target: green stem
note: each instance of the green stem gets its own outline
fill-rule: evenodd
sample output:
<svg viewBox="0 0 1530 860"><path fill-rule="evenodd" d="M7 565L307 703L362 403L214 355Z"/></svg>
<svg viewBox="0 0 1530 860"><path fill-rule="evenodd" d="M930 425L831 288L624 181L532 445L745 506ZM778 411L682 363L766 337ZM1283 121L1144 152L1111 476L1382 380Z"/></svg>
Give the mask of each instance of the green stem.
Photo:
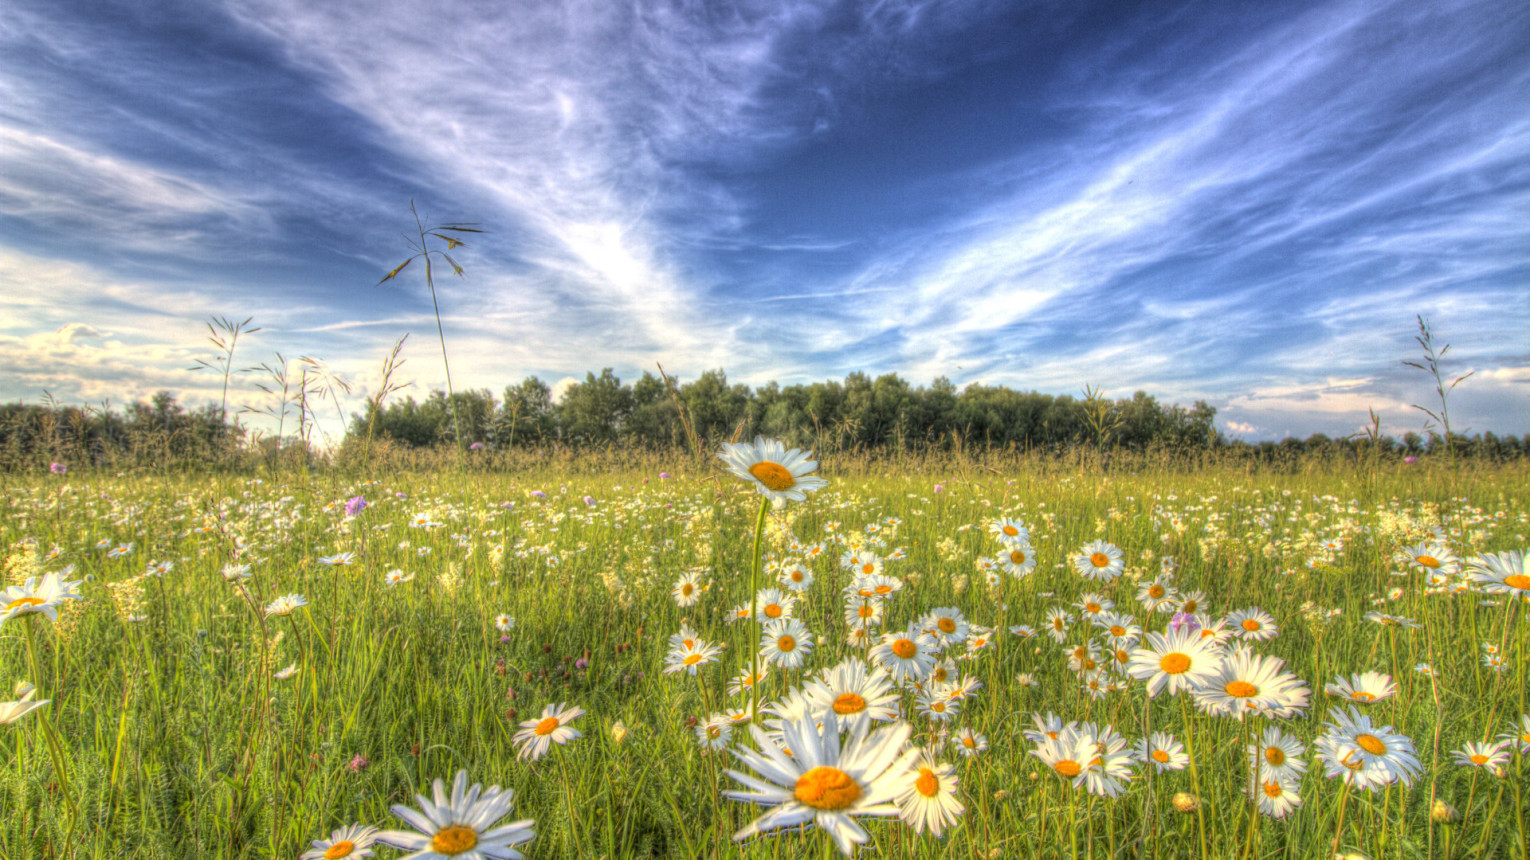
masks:
<svg viewBox="0 0 1530 860"><path fill-rule="evenodd" d="M46 710L39 708L37 712L44 736L50 751L61 790L66 800L70 813L70 825L66 842L72 843L72 837L79 820L79 811L72 796L62 749ZM33 686L37 688L37 682L42 680L35 641L35 613L28 613L26 617L26 635L29 658L33 677Z"/></svg>
<svg viewBox="0 0 1530 860"><path fill-rule="evenodd" d="M771 503L769 497L763 497L761 502L756 524L753 549L750 584L750 621L753 627L753 635L747 644L751 651L751 670L753 683L751 687L751 721L758 721L759 709L758 705L760 684L759 669L759 642L762 632L762 627L757 616L758 579L762 566L763 534L767 516Z"/></svg>

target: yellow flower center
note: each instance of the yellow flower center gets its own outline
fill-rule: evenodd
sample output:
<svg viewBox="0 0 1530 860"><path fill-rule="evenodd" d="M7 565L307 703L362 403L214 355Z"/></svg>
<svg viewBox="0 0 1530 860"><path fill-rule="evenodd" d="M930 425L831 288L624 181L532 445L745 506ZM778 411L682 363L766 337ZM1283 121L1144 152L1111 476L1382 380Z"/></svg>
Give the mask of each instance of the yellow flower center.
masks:
<svg viewBox="0 0 1530 860"><path fill-rule="evenodd" d="M875 563L868 563L861 566L862 567L863 574L870 575L874 574L876 571Z"/></svg>
<svg viewBox="0 0 1530 860"><path fill-rule="evenodd" d="M1156 584L1151 584L1148 589L1148 595L1153 598L1162 598L1165 594L1165 590L1163 586Z"/></svg>
<svg viewBox="0 0 1530 860"><path fill-rule="evenodd" d="M1431 568L1437 568L1441 566L1441 562L1434 557L1427 555L1420 555L1415 557L1415 561L1420 565Z"/></svg>
<svg viewBox="0 0 1530 860"><path fill-rule="evenodd" d="M948 676L948 672L946 668L942 666L938 666L931 672L931 680L938 682L944 682Z"/></svg>
<svg viewBox="0 0 1530 860"><path fill-rule="evenodd" d="M793 570L789 575L790 579L791 579L795 582L801 582L803 579L803 573L799 570Z"/></svg>
<svg viewBox="0 0 1530 860"><path fill-rule="evenodd" d="M714 740L720 737L721 733L720 727L715 725L706 727L706 734L708 738Z"/></svg>
<svg viewBox="0 0 1530 860"><path fill-rule="evenodd" d="M1161 670L1168 674L1176 675L1185 673L1191 666L1191 659L1186 655L1178 652L1174 652L1161 657L1160 664Z"/></svg>
<svg viewBox="0 0 1530 860"><path fill-rule="evenodd" d="M682 596L688 596L694 591L694 586L690 583L684 583L681 588L681 592Z"/></svg>
<svg viewBox="0 0 1530 860"><path fill-rule="evenodd" d="M1368 703L1375 701L1376 697L1370 693L1362 691L1356 691L1351 694L1351 700Z"/></svg>
<svg viewBox="0 0 1530 860"><path fill-rule="evenodd" d="M1282 787L1276 782L1270 781L1263 784L1263 790L1267 797L1274 798L1280 797L1283 793Z"/></svg>
<svg viewBox="0 0 1530 860"><path fill-rule="evenodd" d="M1027 556L1023 551L1017 550L1010 551L1009 557L1012 564L1020 565L1025 563Z"/></svg>
<svg viewBox="0 0 1530 860"><path fill-rule="evenodd" d="M1056 772L1062 776L1070 778L1078 776L1081 772L1082 768L1078 762L1069 759L1065 759L1057 762L1053 767Z"/></svg>
<svg viewBox="0 0 1530 860"><path fill-rule="evenodd" d="M702 654L698 653L693 653L688 655L683 659L682 664L688 666L695 665L702 660Z"/></svg>
<svg viewBox="0 0 1530 860"><path fill-rule="evenodd" d="M777 618L781 616L783 612L782 606L776 604L767 605L763 610L763 614L768 618Z"/></svg>
<svg viewBox="0 0 1530 860"><path fill-rule="evenodd" d="M926 767L921 767L918 776L915 781L916 790L925 797L930 798L935 797L939 790L939 782L932 770Z"/></svg>
<svg viewBox="0 0 1530 860"><path fill-rule="evenodd" d="M853 692L848 692L838 696L833 703L832 708L836 714L843 715L861 712L866 708L866 703L863 697Z"/></svg>
<svg viewBox="0 0 1530 860"><path fill-rule="evenodd" d="M1110 633L1115 637L1120 638L1126 636L1126 629L1119 625L1114 625L1109 628Z"/></svg>
<svg viewBox="0 0 1530 860"><path fill-rule="evenodd" d="M789 470L778 464L766 461L752 464L747 471L769 490L778 491L788 490L795 485L796 481Z"/></svg>
<svg viewBox="0 0 1530 860"><path fill-rule="evenodd" d="M1505 578L1504 584L1515 589L1526 590L1530 590L1530 575L1522 574L1514 574Z"/></svg>
<svg viewBox="0 0 1530 860"><path fill-rule="evenodd" d="M874 616L875 610L873 606L869 604L861 606L858 610L859 617L864 618L870 618Z"/></svg>
<svg viewBox="0 0 1530 860"><path fill-rule="evenodd" d="M327 860L336 860L350 856L354 848L354 843L348 840L342 840L335 843L326 850L322 856Z"/></svg>
<svg viewBox="0 0 1530 860"><path fill-rule="evenodd" d="M31 596L27 596L13 600L5 606L5 610L9 611L24 606L34 606L46 603L43 599Z"/></svg>
<svg viewBox="0 0 1530 860"><path fill-rule="evenodd" d="M1470 761L1475 765L1482 766L1488 761L1488 757L1481 754L1475 754L1470 757Z"/></svg>
<svg viewBox="0 0 1530 860"><path fill-rule="evenodd" d="M1170 760L1170 755L1166 752L1162 750L1153 750L1151 755L1154 761L1161 763L1168 763Z"/></svg>
<svg viewBox="0 0 1530 860"><path fill-rule="evenodd" d="M1264 757L1269 764L1274 767L1280 767L1285 763L1286 755L1281 747L1276 746L1272 746L1265 749L1264 753Z"/></svg>
<svg viewBox="0 0 1530 860"><path fill-rule="evenodd" d="M534 733L539 736L544 736L551 733L560 726L560 721L555 717L547 717L538 722L534 729Z"/></svg>
<svg viewBox="0 0 1530 860"><path fill-rule="evenodd" d="M938 619L937 624L938 629L943 633L948 635L953 633L957 630L957 626L953 619L943 617Z"/></svg>
<svg viewBox="0 0 1530 860"><path fill-rule="evenodd" d="M1371 755L1380 756L1385 754L1387 750L1386 746L1380 739L1373 735L1367 734L1361 734L1356 736L1355 740L1358 746Z"/></svg>
<svg viewBox="0 0 1530 860"><path fill-rule="evenodd" d="M473 849L478 843L478 835L474 829L461 824L453 824L437 832L432 839L430 845L433 851L447 855L457 855Z"/></svg>
<svg viewBox="0 0 1530 860"><path fill-rule="evenodd" d="M974 738L967 736L960 739L964 747L971 748L975 748L976 744Z"/></svg>
<svg viewBox="0 0 1530 860"><path fill-rule="evenodd" d="M696 640L689 638L682 640L683 648L695 648Z"/></svg>
<svg viewBox="0 0 1530 860"><path fill-rule="evenodd" d="M1257 620L1250 618L1241 622L1241 625L1244 630L1251 632L1256 632L1261 629L1261 625Z"/></svg>
<svg viewBox="0 0 1530 860"><path fill-rule="evenodd" d="M887 584L881 584L876 586L873 590L877 595L885 595L890 594L892 590L892 586Z"/></svg>
<svg viewBox="0 0 1530 860"><path fill-rule="evenodd" d="M1098 568L1110 566L1110 557L1104 553L1097 552L1090 555L1090 561L1093 566Z"/></svg>
<svg viewBox="0 0 1530 860"><path fill-rule="evenodd" d="M1186 600L1182 608L1184 612L1193 614L1198 609L1198 601L1194 600Z"/></svg>
<svg viewBox="0 0 1530 860"><path fill-rule="evenodd" d="M912 640L904 638L896 640L891 644L890 649L892 653L901 659L912 659L917 652L917 646Z"/></svg>
<svg viewBox="0 0 1530 860"><path fill-rule="evenodd" d="M1004 525L1002 528L1002 532L1007 536L1012 537L1018 536L1019 530L1011 525Z"/></svg>
<svg viewBox="0 0 1530 860"><path fill-rule="evenodd" d="M804 773L797 781L794 792L795 799L812 808L827 811L843 810L855 804L862 796L862 789L847 773L834 767L818 766Z"/></svg>
<svg viewBox="0 0 1530 860"><path fill-rule="evenodd" d="M1239 680L1235 680L1226 685L1225 690L1229 696L1240 698L1246 698L1254 696L1258 694L1258 689L1254 684Z"/></svg>
<svg viewBox="0 0 1530 860"><path fill-rule="evenodd" d="M778 638L777 647L779 651L786 652L794 650L797 644L795 638L789 635L784 635Z"/></svg>

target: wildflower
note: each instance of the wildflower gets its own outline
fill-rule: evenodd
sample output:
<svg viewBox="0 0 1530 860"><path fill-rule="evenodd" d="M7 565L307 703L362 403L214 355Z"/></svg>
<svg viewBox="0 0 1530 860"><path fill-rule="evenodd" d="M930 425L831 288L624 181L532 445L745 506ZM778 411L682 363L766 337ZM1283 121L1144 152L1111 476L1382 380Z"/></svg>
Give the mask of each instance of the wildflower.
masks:
<svg viewBox="0 0 1530 860"><path fill-rule="evenodd" d="M957 607L944 607L933 610L924 618L921 626L927 631L937 636L938 640L950 644L961 644L967 637L970 625Z"/></svg>
<svg viewBox="0 0 1530 860"><path fill-rule="evenodd" d="M788 753L779 749L760 726L750 726L751 733L759 750L735 748L734 755L759 776L729 769L726 773L748 789L724 792L729 799L775 807L734 834L735 842L778 829L804 826L810 822L827 832L845 856L851 856L856 846L867 842L870 836L853 820L860 816L894 816L899 811L894 801L902 787L898 762L909 737L910 727L901 721L873 731L868 717L851 718L846 726L832 711L823 714L822 726L812 714L782 723L782 733ZM839 734L847 727L850 736L842 742Z"/></svg>
<svg viewBox="0 0 1530 860"><path fill-rule="evenodd" d="M408 856L414 860L447 860L461 856L499 860L520 860L523 855L513 847L528 842L535 837L530 819L496 827L492 826L511 812L512 792L496 785L484 790L477 783L468 788L466 770L458 770L449 798L441 779L436 779L433 786L434 802L423 796L416 796L421 812L401 804L391 807L392 812L418 832L385 831L377 835L377 841L413 853Z"/></svg>
<svg viewBox="0 0 1530 860"><path fill-rule="evenodd" d="M1146 644L1133 652L1127 672L1134 678L1147 681L1148 695L1153 698L1164 689L1172 696L1182 690L1192 691L1217 675L1221 671L1223 659L1213 640L1204 639L1194 631L1172 630L1166 634L1151 632L1146 635Z"/></svg>
<svg viewBox="0 0 1530 860"><path fill-rule="evenodd" d="M1248 640L1255 641L1264 641L1275 638L1279 631L1272 616L1257 606L1232 612L1228 615L1226 622L1239 635Z"/></svg>
<svg viewBox="0 0 1530 860"><path fill-rule="evenodd" d="M610 730L613 742L617 745L622 744L628 735L630 733L621 720L614 722Z"/></svg>
<svg viewBox="0 0 1530 860"><path fill-rule="evenodd" d="M798 593L805 592L812 584L814 580L813 573L805 566L798 564L794 564L783 567L779 579L783 586L790 591Z"/></svg>
<svg viewBox="0 0 1530 860"><path fill-rule="evenodd" d="M671 594L675 600L677 605L683 608L694 605L700 598L701 588L698 581L701 573L693 570L683 574L673 587Z"/></svg>
<svg viewBox="0 0 1530 860"><path fill-rule="evenodd" d="M1171 770L1183 770L1189 765L1189 757L1183 744L1171 734L1162 732L1153 732L1150 736L1139 741L1133 750L1138 760L1152 765L1156 772L1160 773Z"/></svg>
<svg viewBox="0 0 1530 860"><path fill-rule="evenodd" d="M0 702L0 725L7 725L15 723L28 713L49 704L51 700L32 701L37 693L34 686L25 682L16 684L13 694L18 700L11 702Z"/></svg>
<svg viewBox="0 0 1530 860"><path fill-rule="evenodd" d="M1302 805L1300 795L1292 789L1298 778L1292 777L1262 776L1249 786L1249 792L1261 814L1280 820Z"/></svg>
<svg viewBox="0 0 1530 860"><path fill-rule="evenodd" d="M1461 818L1461 813L1447 802L1440 798L1436 798L1431 807L1430 816L1432 821L1441 824L1450 824L1459 822Z"/></svg>
<svg viewBox="0 0 1530 860"><path fill-rule="evenodd" d="M927 830L937 838L942 837L944 829L955 824L965 809L956 798L958 779L953 765L936 761L928 750L913 748L905 753L897 768L903 772L901 788L896 796L899 818L920 834Z"/></svg>
<svg viewBox="0 0 1530 860"><path fill-rule="evenodd" d="M347 517L356 517L370 505L363 496L354 496L347 500L344 510Z"/></svg>
<svg viewBox="0 0 1530 860"><path fill-rule="evenodd" d="M1508 594L1530 599L1530 559L1521 549L1502 552L1482 555L1471 560L1469 568L1471 579L1481 587L1484 592L1492 594Z"/></svg>
<svg viewBox="0 0 1530 860"><path fill-rule="evenodd" d="M556 706L546 705L539 719L524 721L519 724L522 730L513 735L512 741L519 747L516 758L537 761L545 755L553 742L563 745L569 741L582 737L582 733L567 725L585 713L581 707L568 707L564 702ZM459 780L466 779L464 774L459 776Z"/></svg>
<svg viewBox="0 0 1530 860"><path fill-rule="evenodd" d="M358 773L366 769L370 766L370 762L365 755L358 753L350 761L347 765L347 769L354 773Z"/></svg>
<svg viewBox="0 0 1530 860"><path fill-rule="evenodd" d="M875 722L891 722L897 718L899 710L899 697L893 688L891 674L884 668L871 666L859 658L850 657L806 683L802 693L815 712L831 710L842 718L852 718L863 713Z"/></svg>
<svg viewBox="0 0 1530 860"><path fill-rule="evenodd" d="M1210 713L1240 720L1249 713L1262 713L1272 716L1294 716L1309 705L1309 690L1294 674L1284 671L1284 660L1271 656L1261 656L1240 648L1224 658L1221 668L1193 691L1198 706Z"/></svg>
<svg viewBox="0 0 1530 860"><path fill-rule="evenodd" d="M719 456L738 477L755 484L757 489L778 508L783 506L787 500L805 501L806 493L817 491L828 484L824 479L810 474L817 468L817 462L811 459L811 453L795 449L787 450L781 442L757 436L754 443L725 443Z"/></svg>
<svg viewBox="0 0 1530 860"><path fill-rule="evenodd" d="M1020 520L1012 518L1002 517L989 524L988 531L993 535L1003 544L1007 546L1029 543L1029 530Z"/></svg>
<svg viewBox="0 0 1530 860"><path fill-rule="evenodd" d="M1306 771L1307 764L1303 757L1305 753L1305 746L1299 739L1285 734L1279 727L1271 726L1265 729L1258 743L1247 745L1246 750L1250 763L1250 772L1258 774L1258 780L1271 779L1275 780L1296 779Z"/></svg>
<svg viewBox="0 0 1530 860"><path fill-rule="evenodd" d="M63 462L51 462L49 469L51 474L60 475L67 473L67 467Z"/></svg>
<svg viewBox="0 0 1530 860"><path fill-rule="evenodd" d="M1078 573L1086 578L1109 582L1121 574L1124 569L1124 554L1117 546L1102 540L1097 540L1082 547L1072 561Z"/></svg>
<svg viewBox="0 0 1530 860"><path fill-rule="evenodd" d="M347 551L330 556L322 557L318 558L319 563L329 566L348 566L354 564L356 557L356 553Z"/></svg>
<svg viewBox="0 0 1530 860"><path fill-rule="evenodd" d="M934 638L918 629L914 624L905 630L890 632L884 635L880 643L873 647L869 655L871 661L888 669L895 684L921 680L929 673L935 662L935 653L938 647Z"/></svg>
<svg viewBox="0 0 1530 860"><path fill-rule="evenodd" d="M1530 753L1530 714L1521 715L1518 725L1506 733L1500 735L1498 739L1506 741L1516 747L1521 754Z"/></svg>
<svg viewBox="0 0 1530 860"><path fill-rule="evenodd" d="M250 565L241 565L230 563L224 565L220 572L222 576L227 582L234 583L241 582L249 579L253 576Z"/></svg>
<svg viewBox="0 0 1530 860"><path fill-rule="evenodd" d="M1359 704L1372 704L1389 698L1397 694L1398 688L1390 675L1377 672L1367 672L1354 675L1347 679L1341 676L1337 677L1333 683L1325 686L1325 693Z"/></svg>
<svg viewBox="0 0 1530 860"><path fill-rule="evenodd" d="M389 586L393 586L410 581L414 578L412 573L407 575L400 569L395 568L387 572L384 576L385 581Z"/></svg>
<svg viewBox="0 0 1530 860"><path fill-rule="evenodd" d="M295 663L275 672L273 676L276 680L287 680L296 675L299 670Z"/></svg>
<svg viewBox="0 0 1530 860"><path fill-rule="evenodd" d="M378 828L359 824L352 824L332 831L329 839L314 840L311 844L311 848L300 855L300 860L351 860L355 858L373 857L373 853L369 848L377 841Z"/></svg>
<svg viewBox="0 0 1530 860"><path fill-rule="evenodd" d="M733 728L732 721L724 714L714 714L709 717L707 721L696 726L696 732L699 743L703 749L714 751L726 749L730 742Z"/></svg>
<svg viewBox="0 0 1530 860"><path fill-rule="evenodd" d="M1468 742L1460 749L1452 752L1453 761L1458 765L1479 767L1498 777L1503 776L1504 770L1510 759L1510 751L1508 743L1486 743Z"/></svg>
<svg viewBox="0 0 1530 860"><path fill-rule="evenodd" d="M308 604L302 595L294 593L275 598L265 609L267 617L278 616L289 616L298 609Z"/></svg>
<svg viewBox="0 0 1530 860"><path fill-rule="evenodd" d="M1036 565L1035 553L1031 545L1026 540L1014 543L1007 544L1002 552L997 556L997 562L1004 571L1017 578L1023 578L1034 572Z"/></svg>
<svg viewBox="0 0 1530 860"><path fill-rule="evenodd" d="M500 614L495 617L494 622L496 629L502 633L508 633L515 625L515 619L507 614Z"/></svg>
<svg viewBox="0 0 1530 860"><path fill-rule="evenodd" d="M1400 550L1398 560L1403 563L1415 565L1426 573L1439 572L1450 574L1457 571L1460 565L1459 561L1449 548L1443 543L1422 543Z"/></svg>
<svg viewBox="0 0 1530 860"><path fill-rule="evenodd" d="M81 584L80 580L69 581L63 578L73 572L73 565L61 571L55 571L44 574L41 578L29 577L21 586L9 586L0 593L0 625L13 618L30 614L43 614L51 621L58 621L58 607L63 600L81 598L74 588Z"/></svg>
<svg viewBox="0 0 1530 860"><path fill-rule="evenodd" d="M1348 713L1333 711L1335 722L1328 724L1329 731L1317 740L1319 756L1326 766L1326 774L1330 777L1342 776L1346 781L1365 789L1372 790L1400 781L1409 786L1422 769L1411 739L1393 732L1391 726L1374 727L1368 716L1360 714L1352 705Z"/></svg>
<svg viewBox="0 0 1530 860"><path fill-rule="evenodd" d="M762 634L761 643L761 657L770 664L789 669L800 668L813 649L814 643L809 631L801 621L795 619L782 618L767 623Z"/></svg>
<svg viewBox="0 0 1530 860"><path fill-rule="evenodd" d="M722 645L709 643L703 640L693 638L685 641L670 651L666 658L666 663L663 673L672 674L684 671L694 676L701 666L714 662L724 649Z"/></svg>

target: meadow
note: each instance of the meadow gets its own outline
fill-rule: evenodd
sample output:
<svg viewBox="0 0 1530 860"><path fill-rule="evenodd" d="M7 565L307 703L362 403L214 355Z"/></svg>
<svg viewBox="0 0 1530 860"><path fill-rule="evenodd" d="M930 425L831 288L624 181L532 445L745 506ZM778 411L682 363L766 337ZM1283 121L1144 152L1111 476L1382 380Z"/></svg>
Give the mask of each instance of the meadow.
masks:
<svg viewBox="0 0 1530 860"><path fill-rule="evenodd" d="M776 450L746 446L732 460L646 457L582 467L397 471L373 481L326 470L229 474L58 473L6 479L0 578L0 854L7 858L588 857L908 857L1527 858L1527 811L1530 489L1525 466L1386 461L1270 471L1231 465L1033 459L799 464Z"/></svg>

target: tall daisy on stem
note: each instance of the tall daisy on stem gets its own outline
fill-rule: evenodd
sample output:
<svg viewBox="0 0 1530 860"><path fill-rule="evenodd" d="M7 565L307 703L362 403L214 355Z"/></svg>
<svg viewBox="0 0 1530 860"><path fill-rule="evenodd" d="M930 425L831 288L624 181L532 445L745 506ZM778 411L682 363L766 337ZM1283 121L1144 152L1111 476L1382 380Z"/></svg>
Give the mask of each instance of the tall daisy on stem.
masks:
<svg viewBox="0 0 1530 860"><path fill-rule="evenodd" d="M22 586L10 586L0 593L0 624L19 617L24 620L29 661L34 681L42 679L37 650L35 625L40 614L52 621L57 621L57 606L65 599L81 599L74 590L81 582L65 580L63 572L51 572L40 578L29 578ZM79 811L69 787L67 770L61 745L46 711L38 707L38 719L53 760L57 779L65 797L70 814L70 837L79 821Z"/></svg>
<svg viewBox="0 0 1530 860"><path fill-rule="evenodd" d="M765 522L770 507L783 508L787 501L805 501L807 492L815 492L828 484L825 480L810 473L818 468L810 450L788 449L778 440L769 440L757 435L753 443L725 443L719 455L733 474L754 484L762 498L756 521L751 569L750 588L751 597L749 618L754 627L752 639L757 641L762 633L757 608ZM751 714L758 714L759 684L753 684ZM754 649L752 659L752 677L759 678L759 650Z"/></svg>

